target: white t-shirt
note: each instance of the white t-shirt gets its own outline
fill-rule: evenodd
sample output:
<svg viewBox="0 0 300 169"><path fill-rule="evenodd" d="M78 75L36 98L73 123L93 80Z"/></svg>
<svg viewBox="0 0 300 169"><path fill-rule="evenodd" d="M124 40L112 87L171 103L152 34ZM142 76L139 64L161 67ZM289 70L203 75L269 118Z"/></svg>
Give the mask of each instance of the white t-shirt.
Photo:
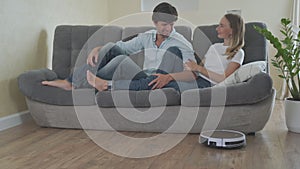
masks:
<svg viewBox="0 0 300 169"><path fill-rule="evenodd" d="M204 67L208 70L214 72L218 74L224 74L230 62L235 62L241 65L242 65L244 58L244 51L241 49L236 53L232 59L227 59L228 55L225 54L228 47L229 46L226 46L222 43L216 43L212 45L211 45L206 54L205 55L205 62ZM218 83L214 81L199 73L199 77L200 76L214 84L216 84Z"/></svg>

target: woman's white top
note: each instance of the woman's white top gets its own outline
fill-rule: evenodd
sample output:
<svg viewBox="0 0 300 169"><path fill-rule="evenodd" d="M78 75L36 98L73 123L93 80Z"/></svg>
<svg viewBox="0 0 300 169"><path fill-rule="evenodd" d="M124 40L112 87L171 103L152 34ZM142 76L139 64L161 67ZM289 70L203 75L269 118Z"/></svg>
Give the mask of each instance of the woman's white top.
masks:
<svg viewBox="0 0 300 169"><path fill-rule="evenodd" d="M228 55L225 54L228 47L229 46L225 46L224 43L216 43L212 45L211 45L206 54L205 55L205 60L204 67L208 70L214 72L218 74L224 74L230 62L235 62L241 65L242 65L244 58L244 53L243 49L238 50L238 51L234 56L232 59L227 59ZM216 84L218 83L214 81L199 73L199 77L200 76L214 84Z"/></svg>

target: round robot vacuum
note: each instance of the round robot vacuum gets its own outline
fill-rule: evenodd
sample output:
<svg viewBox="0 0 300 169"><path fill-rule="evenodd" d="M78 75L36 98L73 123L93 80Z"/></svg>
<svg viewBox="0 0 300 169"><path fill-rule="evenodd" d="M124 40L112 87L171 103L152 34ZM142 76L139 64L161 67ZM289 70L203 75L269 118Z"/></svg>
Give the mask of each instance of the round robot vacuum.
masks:
<svg viewBox="0 0 300 169"><path fill-rule="evenodd" d="M246 138L244 133L232 130L211 130L209 131L204 131L200 133L199 142L199 143L204 144L210 147L225 148L229 148L227 149L234 148L238 148L242 147L246 145Z"/></svg>

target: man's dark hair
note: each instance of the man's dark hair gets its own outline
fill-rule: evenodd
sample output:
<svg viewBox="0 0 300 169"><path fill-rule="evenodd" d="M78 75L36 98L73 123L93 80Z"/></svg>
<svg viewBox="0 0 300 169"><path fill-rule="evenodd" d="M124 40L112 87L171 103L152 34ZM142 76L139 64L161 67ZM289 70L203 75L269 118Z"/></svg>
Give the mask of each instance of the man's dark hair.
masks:
<svg viewBox="0 0 300 169"><path fill-rule="evenodd" d="M164 2L159 4L154 8L152 17L152 21L157 22L157 21L161 21L169 23L174 22L178 19L178 14L176 8L168 3Z"/></svg>

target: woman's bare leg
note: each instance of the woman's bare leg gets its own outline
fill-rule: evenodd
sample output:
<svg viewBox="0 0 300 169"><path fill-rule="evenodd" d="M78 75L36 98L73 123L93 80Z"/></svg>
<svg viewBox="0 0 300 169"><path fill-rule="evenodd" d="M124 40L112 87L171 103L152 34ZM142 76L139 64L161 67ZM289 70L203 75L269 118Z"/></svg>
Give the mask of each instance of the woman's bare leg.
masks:
<svg viewBox="0 0 300 169"><path fill-rule="evenodd" d="M66 90L72 90L73 88L72 84L68 81L66 80L62 80L58 79L60 80L48 81L42 81L41 83L44 85L46 85L60 88Z"/></svg>
<svg viewBox="0 0 300 169"><path fill-rule="evenodd" d="M108 83L107 81L100 78L96 76L89 71L87 71L87 79L88 83L99 91L107 90L108 88Z"/></svg>

